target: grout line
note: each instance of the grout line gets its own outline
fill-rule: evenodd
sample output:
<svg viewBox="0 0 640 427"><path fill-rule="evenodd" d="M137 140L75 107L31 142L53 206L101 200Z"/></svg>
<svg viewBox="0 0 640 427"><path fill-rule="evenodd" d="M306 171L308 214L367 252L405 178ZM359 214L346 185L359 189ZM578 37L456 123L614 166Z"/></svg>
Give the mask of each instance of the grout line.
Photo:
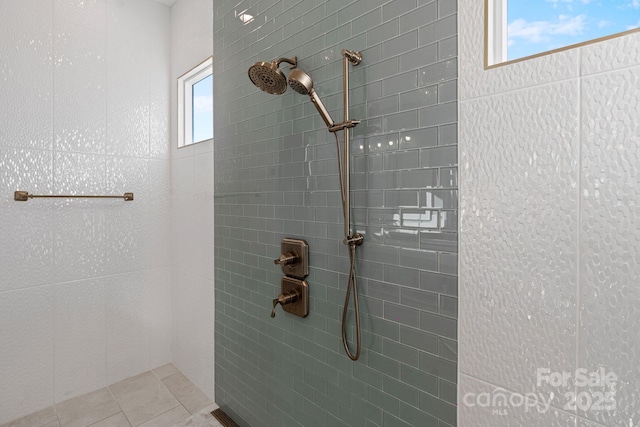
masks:
<svg viewBox="0 0 640 427"><path fill-rule="evenodd" d="M471 97L459 98L456 102L464 102L481 100L485 98L488 98L505 94L509 94L556 84L576 79L581 80L587 78L591 78L600 76L604 74L608 74L635 68L640 70L640 66L636 63L630 65L597 72L589 74L582 74L582 71L579 69L576 75L565 78L559 80L543 82L536 84L529 85L508 89ZM580 63L578 60L578 67Z"/></svg>
<svg viewBox="0 0 640 427"><path fill-rule="evenodd" d="M140 273L150 271L171 269L171 265L164 266L154 267L117 272L104 275L86 277L65 281L41 284L13 289L9 289L0 291L0 295L27 290L43 288L64 285L73 284L86 281L111 278L132 273ZM196 273L192 275L207 279L202 276L198 276ZM180 270L189 271L184 269Z"/></svg>
<svg viewBox="0 0 640 427"><path fill-rule="evenodd" d="M634 62L627 65L619 67L614 67L610 69L595 72L587 74L580 74L580 78L588 78L597 77L606 74L616 73L617 72L635 68L640 70L640 65L638 62ZM582 73L582 69L581 72Z"/></svg>
<svg viewBox="0 0 640 427"><path fill-rule="evenodd" d="M507 95L512 95L521 92L529 91L533 89L538 89L550 86L554 86L575 80L580 80L581 76L569 76L571 77L563 78L558 80L543 82L537 84L533 84L520 87L517 87L505 90L499 90L495 92L463 99L458 99L457 103L465 103L471 101L482 101L488 99L494 98Z"/></svg>
<svg viewBox="0 0 640 427"><path fill-rule="evenodd" d="M109 374L109 332L109 320L108 297L108 291L107 284L102 284L103 288L103 299L102 303L103 313L104 331L105 329L104 340L105 349L104 354L104 360L103 360L105 371L105 382L108 382ZM122 412L122 409L111 391L108 385L106 387L109 393L112 397Z"/></svg>
<svg viewBox="0 0 640 427"><path fill-rule="evenodd" d="M56 46L56 10L57 6L54 2L51 6L51 58L52 56L51 68L51 145L50 145L51 159L50 165L51 169L51 179L50 183L51 189L54 189L56 180L55 178L56 140L56 78L56 63L57 59ZM61 422L56 405L56 380L55 376L56 370L56 324L55 320L56 316L56 298L57 294L52 287L53 297L52 296L53 304L53 349L52 353L53 365L52 380L53 390L53 405L55 414L60 426ZM56 229L55 221L52 221L52 226L50 230L53 241L51 246L52 252L51 254L54 266L54 270L57 270L55 260L57 259L55 239Z"/></svg>
<svg viewBox="0 0 640 427"><path fill-rule="evenodd" d="M582 278L581 271L581 236L582 214L582 176L583 172L582 163L582 143L583 145L582 120L583 80L582 77L578 80L578 102L577 111L578 115L577 119L578 125L577 133L578 137L577 156L577 179L576 188L577 198L576 202L577 206L576 231L576 306L575 310L576 328L576 339L575 357L576 369L581 368L581 353L580 351L582 339L581 328L581 282ZM580 64L582 59L582 49L578 49L578 64ZM574 384L574 394L579 391L577 385ZM578 415L578 410L575 414Z"/></svg>
<svg viewBox="0 0 640 427"><path fill-rule="evenodd" d="M120 412L110 415L102 419L96 421L87 426L88 427L90 427L102 422L106 420L119 414L123 414L124 417L124 412L120 411ZM126 415L125 418L126 420Z"/></svg>
<svg viewBox="0 0 640 427"><path fill-rule="evenodd" d="M185 411L191 415L191 413L185 408L184 404L168 386L164 383L164 379L174 375L179 372L177 372L161 379L158 376L158 381L163 385L176 400L179 404L179 406L182 406L185 410ZM157 373L156 376L157 378Z"/></svg>
<svg viewBox="0 0 640 427"><path fill-rule="evenodd" d="M160 414L159 414L153 418L143 422L143 423L137 425L139 425L144 424L155 420L164 415L174 410L179 407L182 407L187 413L187 414L191 415L182 404L179 403L178 405L172 408L171 408L164 412ZM132 424L131 424L132 426L134 425Z"/></svg>
<svg viewBox="0 0 640 427"><path fill-rule="evenodd" d="M131 426L133 425L126 415L126 414L118 401L115 397L113 393L110 388L112 384L106 387L109 393L116 404L120 409L120 411L123 415L126 420L129 424Z"/></svg>

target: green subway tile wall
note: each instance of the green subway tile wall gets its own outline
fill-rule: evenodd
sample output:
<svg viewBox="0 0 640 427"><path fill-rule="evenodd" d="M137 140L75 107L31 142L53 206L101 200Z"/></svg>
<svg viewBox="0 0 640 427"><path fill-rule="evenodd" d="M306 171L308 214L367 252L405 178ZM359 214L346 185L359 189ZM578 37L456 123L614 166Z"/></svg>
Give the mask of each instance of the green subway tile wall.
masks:
<svg viewBox="0 0 640 427"><path fill-rule="evenodd" d="M456 426L457 300L457 53L456 0L225 0L216 3L214 27L215 99L215 285L216 307L215 350L216 402L243 427L304 426L429 426ZM313 77L315 89L336 121L342 117L342 63L340 53L343 48L362 51L363 63L351 69L351 117L364 120L352 132L352 219L355 230L365 235L365 244L359 248L357 263L364 353L353 363L344 353L340 338L340 321L347 281L348 253L344 245L335 142L308 98L291 91L279 96L269 95L253 87L246 74L253 62L297 55L300 67ZM278 311L275 319L270 318L271 300L279 294L281 271L272 261L278 257L282 237L304 238L310 244L310 315L303 319ZM252 22L243 23L238 16L253 15ZM349 336L354 336L352 315Z"/></svg>

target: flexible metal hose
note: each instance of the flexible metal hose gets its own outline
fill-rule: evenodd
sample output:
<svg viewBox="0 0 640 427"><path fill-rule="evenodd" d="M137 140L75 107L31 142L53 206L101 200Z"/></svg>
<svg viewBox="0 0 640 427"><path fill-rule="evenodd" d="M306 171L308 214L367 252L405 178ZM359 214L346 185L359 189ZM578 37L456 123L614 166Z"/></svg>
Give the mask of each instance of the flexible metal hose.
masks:
<svg viewBox="0 0 640 427"><path fill-rule="evenodd" d="M342 317L342 340L344 348L349 358L354 361L358 360L361 350L360 318L358 300L357 285L355 271L355 254L356 248L355 244L349 244L350 264L350 268L349 277ZM348 346L346 335L346 320L351 290L353 291L353 295L356 329L356 350L355 355L352 354Z"/></svg>

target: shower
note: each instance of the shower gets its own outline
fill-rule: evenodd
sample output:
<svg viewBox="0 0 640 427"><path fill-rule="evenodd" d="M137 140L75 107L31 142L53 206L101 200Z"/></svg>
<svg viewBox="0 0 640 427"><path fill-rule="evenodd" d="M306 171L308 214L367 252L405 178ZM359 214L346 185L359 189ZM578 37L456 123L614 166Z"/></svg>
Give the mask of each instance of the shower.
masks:
<svg viewBox="0 0 640 427"><path fill-rule="evenodd" d="M308 95L326 124L328 128L334 127L334 123L324 105L313 88L313 81L309 75L299 69L293 69L290 74L288 79L288 83L291 88L298 93L304 95Z"/></svg>
<svg viewBox="0 0 640 427"><path fill-rule="evenodd" d="M253 84L262 90L270 94L283 94L287 88L287 79L279 68L279 65L283 62L290 64L290 68L295 68L297 65L297 56L290 59L286 58L281 58L268 62L258 62L249 68L248 73L249 77Z"/></svg>
<svg viewBox="0 0 640 427"><path fill-rule="evenodd" d="M260 89L271 94L285 94L288 85L296 92L303 95L308 95L329 130L334 136L336 142L338 162L338 172L344 223L344 238L343 243L349 247L349 254L350 262L348 283L342 317L342 342L347 355L352 360L358 360L361 350L360 318L355 267L356 247L362 244L365 237L358 233L351 233L350 208L350 179L349 129L357 125L361 121L349 119L349 64L358 65L362 59L360 52L342 49L343 63L343 102L344 120L340 123L335 123L319 97L313 87L313 80L308 74L297 68L297 56L290 59L282 58L269 62L257 62L249 68L248 73L250 80ZM356 352L352 353L347 342L346 331L346 323L351 292L352 293L356 327ZM282 62L290 64L291 71L287 80L279 67ZM340 129L344 131L343 146L342 150L337 133Z"/></svg>

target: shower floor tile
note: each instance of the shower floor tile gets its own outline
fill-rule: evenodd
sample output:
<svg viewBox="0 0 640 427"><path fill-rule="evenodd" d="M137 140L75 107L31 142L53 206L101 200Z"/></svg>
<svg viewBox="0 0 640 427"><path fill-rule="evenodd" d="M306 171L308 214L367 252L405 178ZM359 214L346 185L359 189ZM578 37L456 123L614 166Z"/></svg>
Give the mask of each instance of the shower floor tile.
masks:
<svg viewBox="0 0 640 427"><path fill-rule="evenodd" d="M178 401L161 381L153 372L149 371L115 384L109 387L114 397L129 421L132 425L137 426L158 416L180 405Z"/></svg>
<svg viewBox="0 0 640 427"><path fill-rule="evenodd" d="M131 425L126 418L122 412L117 414L99 422L91 425L91 427L130 427Z"/></svg>
<svg viewBox="0 0 640 427"><path fill-rule="evenodd" d="M207 407L211 404L207 396L192 384L190 380L180 372L178 372L165 378L162 381L172 394L176 397L186 410L193 414Z"/></svg>
<svg viewBox="0 0 640 427"><path fill-rule="evenodd" d="M14 421L0 427L30 427L34 426L51 427L55 427L59 426L58 419L54 408L50 407Z"/></svg>
<svg viewBox="0 0 640 427"><path fill-rule="evenodd" d="M108 388L104 388L60 403L55 407L57 416L61 426L68 427L84 427L95 423L121 412L121 409L113 398Z"/></svg>
<svg viewBox="0 0 640 427"><path fill-rule="evenodd" d="M102 389L59 403L54 406L0 426L3 427L169 427L182 425L188 418L197 413L210 412L218 407L172 364L167 364L155 369L119 382Z"/></svg>

